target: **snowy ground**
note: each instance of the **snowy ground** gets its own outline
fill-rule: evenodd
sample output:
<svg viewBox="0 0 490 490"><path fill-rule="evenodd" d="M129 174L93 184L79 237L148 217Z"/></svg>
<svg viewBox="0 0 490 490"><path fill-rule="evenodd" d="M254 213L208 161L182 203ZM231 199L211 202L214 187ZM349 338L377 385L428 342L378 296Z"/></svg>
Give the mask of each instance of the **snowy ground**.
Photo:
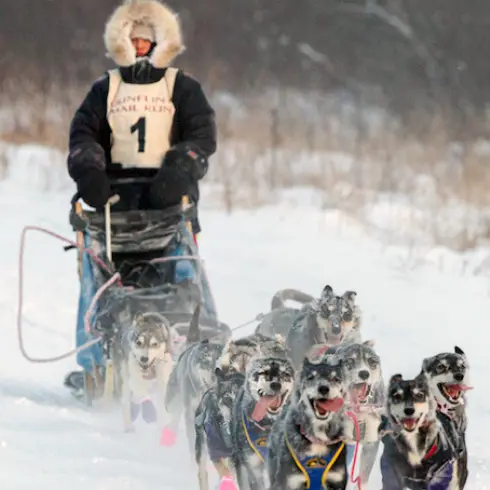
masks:
<svg viewBox="0 0 490 490"><path fill-rule="evenodd" d="M317 295L327 282L337 290L355 289L365 315L363 327L365 338L373 338L382 357L385 377L398 372L410 377L418 372L422 358L460 345L467 353L473 369L473 390L469 395L469 427L468 432L470 479L467 488L473 490L490 489L490 450L485 442L490 411L490 397L483 373L490 371L486 328L490 303L488 281L485 277L461 276L452 268L443 270L427 261L418 265L406 261L403 249L385 247L367 237L361 228L335 211L322 213L306 205L293 208L285 205L226 215L213 209L202 212L201 249L223 321L233 326L248 320L268 308L271 295L279 288L296 287ZM49 490L61 488L103 490L197 489L182 437L177 448L168 451L158 446L158 438L148 426L139 426L137 434L122 434L119 412L102 413L85 410L75 403L62 386L63 374L76 366L73 359L54 364L37 365L26 362L18 352L15 328L18 269L17 260L20 232L24 224L39 224L71 238L72 234L67 222L68 204L72 187L47 194L20 186L27 175L0 184L1 233L0 238L0 315L3 337L0 347L0 488L7 490ZM61 242L33 234L28 243L26 263L25 319L28 351L34 356L56 355L72 347L78 289L74 252L63 253ZM380 490L379 473L377 468L369 489Z"/></svg>

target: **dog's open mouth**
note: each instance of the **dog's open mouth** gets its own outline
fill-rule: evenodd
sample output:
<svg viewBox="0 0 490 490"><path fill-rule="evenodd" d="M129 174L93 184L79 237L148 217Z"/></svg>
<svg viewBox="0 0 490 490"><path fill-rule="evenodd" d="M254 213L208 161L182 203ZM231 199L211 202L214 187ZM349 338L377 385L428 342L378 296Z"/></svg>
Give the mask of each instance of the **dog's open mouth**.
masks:
<svg viewBox="0 0 490 490"><path fill-rule="evenodd" d="M363 404L367 402L371 393L371 384L363 382L365 383L352 383L349 387L349 392L351 400L354 404Z"/></svg>
<svg viewBox="0 0 490 490"><path fill-rule="evenodd" d="M256 404L253 412L251 416L256 422L260 422L267 414L275 415L279 413L287 397L288 391L285 391L284 393L276 395L267 395L262 392L259 392L260 399Z"/></svg>
<svg viewBox="0 0 490 490"><path fill-rule="evenodd" d="M152 361L148 363L144 363L138 362L141 374L144 379L152 379L156 377L155 360Z"/></svg>
<svg viewBox="0 0 490 490"><path fill-rule="evenodd" d="M448 401L452 403L458 403L461 399L463 393L471 388L465 385L461 384L439 383L438 387L441 392Z"/></svg>
<svg viewBox="0 0 490 490"><path fill-rule="evenodd" d="M333 412L338 412L342 407L344 402L343 398L335 398L331 399L323 398L319 398L315 399L311 399L309 400L317 418L320 419L326 419Z"/></svg>
<svg viewBox="0 0 490 490"><path fill-rule="evenodd" d="M408 432L412 432L416 429L418 422L420 418L407 417L400 420L400 422L404 429Z"/></svg>

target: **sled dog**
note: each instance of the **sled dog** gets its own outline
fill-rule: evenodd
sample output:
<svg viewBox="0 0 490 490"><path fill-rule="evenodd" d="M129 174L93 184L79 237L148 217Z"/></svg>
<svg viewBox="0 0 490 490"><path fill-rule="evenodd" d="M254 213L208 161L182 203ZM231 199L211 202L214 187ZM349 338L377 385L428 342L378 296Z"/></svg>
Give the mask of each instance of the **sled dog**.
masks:
<svg viewBox="0 0 490 490"><path fill-rule="evenodd" d="M302 490L306 488L325 488L329 490L345 490L347 486L347 451L345 441L345 409L346 385L343 375L342 363L336 355L324 357L319 363L305 356L289 405L280 414L271 431L266 468L270 485L269 490Z"/></svg>
<svg viewBox="0 0 490 490"><path fill-rule="evenodd" d="M233 409L231 424L232 452L233 467L238 486L242 490L261 490L268 487L264 462L267 457L269 434L275 421L289 401L294 382L294 370L283 343L283 352L277 352L273 355L260 355L253 358L247 366L245 383L238 393Z"/></svg>
<svg viewBox="0 0 490 490"><path fill-rule="evenodd" d="M404 490L408 488L438 488L450 490L461 490L458 464L455 462L460 456L460 448L451 421L437 410L436 403L425 375L421 373L416 378L405 380L400 373L392 376L389 382L386 400L386 414L391 432L383 437L383 451L380 462L383 486L383 490Z"/></svg>
<svg viewBox="0 0 490 490"><path fill-rule="evenodd" d="M113 347L113 358L116 381L120 388L124 431L131 431L135 428L133 424L140 412L147 422L156 422L163 427L167 417L164 400L172 367L173 332L168 322L162 315L155 313L145 313L134 316L127 329L123 324L116 332Z"/></svg>

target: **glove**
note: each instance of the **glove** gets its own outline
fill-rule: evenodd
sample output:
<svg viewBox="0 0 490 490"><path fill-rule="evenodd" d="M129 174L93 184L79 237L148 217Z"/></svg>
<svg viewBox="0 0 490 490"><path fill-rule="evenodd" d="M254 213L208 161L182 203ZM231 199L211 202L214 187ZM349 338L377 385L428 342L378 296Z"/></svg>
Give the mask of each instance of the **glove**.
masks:
<svg viewBox="0 0 490 490"><path fill-rule="evenodd" d="M86 142L76 146L71 150L68 159L68 167L69 173L76 183L81 198L90 206L96 208L104 207L111 195L110 182L105 170L105 153L101 145L95 142Z"/></svg>
<svg viewBox="0 0 490 490"><path fill-rule="evenodd" d="M153 206L161 209L175 205L179 203L184 195L188 193L191 186L198 180L205 175L208 166L207 159L195 151L190 144L184 143L176 145L169 150L164 157L162 162L162 166L154 178L149 190L150 198Z"/></svg>
<svg viewBox="0 0 490 490"><path fill-rule="evenodd" d="M90 168L76 181L79 194L86 204L94 208L102 208L108 201L111 196L111 190L110 181L105 171L94 168Z"/></svg>
<svg viewBox="0 0 490 490"><path fill-rule="evenodd" d="M191 182L194 182L200 179L206 174L208 167L208 163L207 159L196 146L190 143L179 143L171 148L166 154L162 163L162 168L166 168L168 172L176 175L180 175L183 179L187 179Z"/></svg>

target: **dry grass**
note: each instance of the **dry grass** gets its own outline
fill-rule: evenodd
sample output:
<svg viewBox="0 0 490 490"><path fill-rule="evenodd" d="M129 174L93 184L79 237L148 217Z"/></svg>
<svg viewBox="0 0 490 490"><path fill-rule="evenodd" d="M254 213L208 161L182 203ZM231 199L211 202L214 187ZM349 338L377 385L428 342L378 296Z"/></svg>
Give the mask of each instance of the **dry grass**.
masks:
<svg viewBox="0 0 490 490"><path fill-rule="evenodd" d="M461 250L471 248L490 239L490 194L489 149L484 153L478 141L452 142L442 117L435 116L423 138L416 137L380 111L374 118L371 109L361 111L354 107L347 111L340 110L335 101L317 96L300 98L297 94L264 94L260 97L252 97L239 101L217 95L212 99L218 114L220 150L213 158L208 180L219 185L221 202L230 213L237 208L255 207L271 201L283 189L304 186L316 188L322 195L322 208L338 208L373 226L368 209L381 198L392 200L395 209L400 197L405 198L404 206L413 210L408 219L415 233L430 237L430 242ZM12 99L0 115L8 124L3 124L0 139L17 144L40 143L66 151L70 121L75 109L85 94L84 90L73 90L69 93L64 92L64 101L60 102L58 91L52 90L48 95L33 97L28 102ZM457 213L458 227L451 223L451 212ZM0 178L6 166L0 155ZM424 211L422 219L416 210Z"/></svg>

